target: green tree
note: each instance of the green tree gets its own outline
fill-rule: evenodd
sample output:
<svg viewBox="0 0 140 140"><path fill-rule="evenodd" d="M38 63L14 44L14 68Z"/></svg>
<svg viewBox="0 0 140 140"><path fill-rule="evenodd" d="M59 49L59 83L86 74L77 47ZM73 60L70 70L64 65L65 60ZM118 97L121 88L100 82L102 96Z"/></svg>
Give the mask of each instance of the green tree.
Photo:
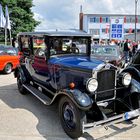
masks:
<svg viewBox="0 0 140 140"><path fill-rule="evenodd" d="M7 5L8 7L10 20L11 22L11 30L12 36L16 36L19 32L23 32L32 31L36 28L35 27L40 23L33 18L33 15L34 17L32 10L31 12L31 8L35 5L33 5L33 0L1 0L0 4L1 3L3 7L3 11L5 11L5 6Z"/></svg>

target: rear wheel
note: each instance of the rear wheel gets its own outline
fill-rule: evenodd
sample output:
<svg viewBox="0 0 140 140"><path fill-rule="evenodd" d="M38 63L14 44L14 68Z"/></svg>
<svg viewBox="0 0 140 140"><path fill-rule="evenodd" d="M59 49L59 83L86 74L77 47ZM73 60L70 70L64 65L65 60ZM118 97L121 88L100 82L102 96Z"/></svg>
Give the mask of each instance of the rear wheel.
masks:
<svg viewBox="0 0 140 140"><path fill-rule="evenodd" d="M18 74L17 79L17 84L19 92L24 95L27 94L27 91L23 85L23 81L21 76L22 75Z"/></svg>
<svg viewBox="0 0 140 140"><path fill-rule="evenodd" d="M6 67L5 65L3 72L4 70L4 73L8 74L12 72L12 65L10 64L6 64Z"/></svg>
<svg viewBox="0 0 140 140"><path fill-rule="evenodd" d="M67 97L63 97L60 101L59 106L59 114L62 126L67 135L71 137L72 138L76 138L80 137L83 133L83 123L87 122L86 121L86 116L84 111L78 109L76 105Z"/></svg>

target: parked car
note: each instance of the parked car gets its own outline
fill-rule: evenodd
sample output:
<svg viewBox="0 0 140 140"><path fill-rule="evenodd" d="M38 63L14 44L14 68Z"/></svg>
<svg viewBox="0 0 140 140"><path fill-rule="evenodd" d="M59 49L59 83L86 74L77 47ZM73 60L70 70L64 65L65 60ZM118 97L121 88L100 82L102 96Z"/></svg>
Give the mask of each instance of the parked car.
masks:
<svg viewBox="0 0 140 140"><path fill-rule="evenodd" d="M115 65L115 66L122 67L120 68L124 67L125 63L124 55L122 51L119 46L115 45L96 45L92 46L92 49L91 54L92 56L102 60L106 62L108 62Z"/></svg>
<svg viewBox="0 0 140 140"><path fill-rule="evenodd" d="M140 85L137 83L140 83L140 50L138 50L132 58L130 62L128 64L124 70L123 68L123 72L129 72L133 78L134 80L137 84L138 87Z"/></svg>
<svg viewBox="0 0 140 140"><path fill-rule="evenodd" d="M122 72L113 65L109 63L105 63L104 61L93 58L90 56L91 52L91 36L83 32L77 31L69 32L55 31L49 32L35 32L19 33L18 36L19 45L19 49L24 55L20 61L20 66L16 69L14 74L17 79L17 85L20 93L23 94L31 93L35 96L46 105L50 105L56 102L58 103L58 108L60 120L63 128L67 135L73 138L78 138L85 132L89 129L94 128L101 126L108 126L112 124L134 118L139 116L139 109L140 105L139 98L136 98L140 95L134 90L130 88L135 84L131 81L131 75L126 72ZM66 38L75 42L79 42L84 48L85 52L80 51L76 46L69 45L67 48L63 49L63 45ZM39 37L42 41L41 47L36 47L36 42L35 40Z"/></svg>
<svg viewBox="0 0 140 140"><path fill-rule="evenodd" d="M17 49L12 47L13 46L0 45L0 71L2 71L7 74L11 73L13 69L14 70L19 64L19 58L18 51Z"/></svg>

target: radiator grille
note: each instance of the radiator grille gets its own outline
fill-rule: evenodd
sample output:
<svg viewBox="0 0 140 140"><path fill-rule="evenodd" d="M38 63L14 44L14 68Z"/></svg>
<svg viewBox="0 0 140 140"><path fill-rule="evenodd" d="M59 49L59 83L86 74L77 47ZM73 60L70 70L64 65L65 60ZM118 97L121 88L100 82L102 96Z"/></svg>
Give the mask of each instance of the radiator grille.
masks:
<svg viewBox="0 0 140 140"><path fill-rule="evenodd" d="M115 86L116 74L115 70L104 70L100 72L98 72L97 77L98 83L98 87L96 96L96 100L99 101L110 99L114 97L114 92L115 94L114 90ZM111 91L108 91L109 90Z"/></svg>

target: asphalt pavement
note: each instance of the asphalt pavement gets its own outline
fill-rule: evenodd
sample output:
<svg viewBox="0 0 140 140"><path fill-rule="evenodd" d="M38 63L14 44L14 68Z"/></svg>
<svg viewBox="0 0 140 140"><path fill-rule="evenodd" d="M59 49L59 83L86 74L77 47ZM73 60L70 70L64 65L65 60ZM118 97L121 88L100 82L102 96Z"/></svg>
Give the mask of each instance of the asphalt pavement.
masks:
<svg viewBox="0 0 140 140"><path fill-rule="evenodd" d="M25 95L21 95L18 91L16 83L16 79L14 78L13 73L12 73L8 75L0 74L0 140L71 140L65 133L62 128L59 119L57 109L57 104L55 104L51 106L46 106L43 104L35 97L31 94ZM129 123L123 123L112 126L110 126L107 130L104 128L95 129L86 133L81 137L77 140L140 140L140 118L136 120L135 120L133 124Z"/></svg>

